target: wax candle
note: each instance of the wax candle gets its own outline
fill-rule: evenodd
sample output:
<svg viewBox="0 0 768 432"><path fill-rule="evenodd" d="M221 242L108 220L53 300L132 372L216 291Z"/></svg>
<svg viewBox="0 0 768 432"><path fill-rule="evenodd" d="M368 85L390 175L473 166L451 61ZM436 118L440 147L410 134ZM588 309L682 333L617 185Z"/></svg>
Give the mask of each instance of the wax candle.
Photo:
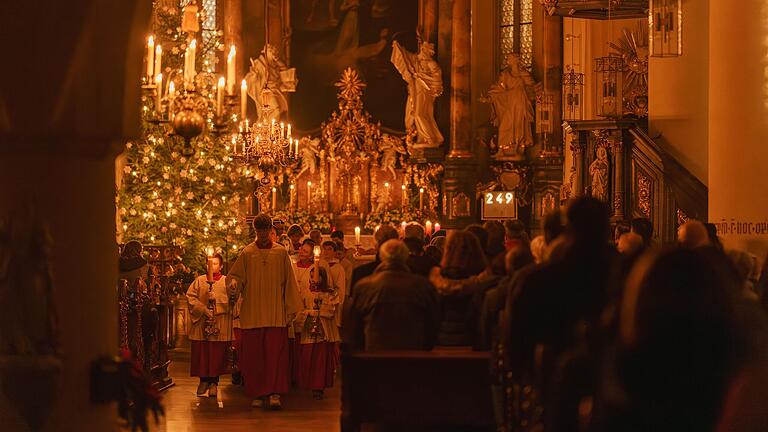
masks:
<svg viewBox="0 0 768 432"><path fill-rule="evenodd" d="M404 221L402 221L401 224L401 229L404 234L405 230L405 229L407 225L408 224Z"/></svg>
<svg viewBox="0 0 768 432"><path fill-rule="evenodd" d="M317 282L318 281L320 281L319 264L321 251L321 247L319 245L315 245L313 250L314 258L314 275L313 279Z"/></svg>
<svg viewBox="0 0 768 432"><path fill-rule="evenodd" d="M212 281L214 280L213 275L213 257L214 251L212 247L208 247L207 250L207 263L206 261L207 269L207 279L208 281Z"/></svg>
<svg viewBox="0 0 768 432"><path fill-rule="evenodd" d="M236 72L236 48L234 44L232 44L227 59L227 91L230 95L234 95L235 89L236 80L235 76Z"/></svg>
<svg viewBox="0 0 768 432"><path fill-rule="evenodd" d="M158 44L155 49L154 68L153 74L154 72L155 76L156 74L160 74L163 72L162 69L162 49L160 45Z"/></svg>
<svg viewBox="0 0 768 432"><path fill-rule="evenodd" d="M429 221L426 221L425 226L426 233L427 235L431 235L433 226L431 221L427 220Z"/></svg>
<svg viewBox="0 0 768 432"><path fill-rule="evenodd" d="M241 121L246 119L247 107L247 84L244 78L241 82L240 103L241 101Z"/></svg>
<svg viewBox="0 0 768 432"><path fill-rule="evenodd" d="M310 210L311 208L311 199L312 201L311 192L312 182L308 180L307 185L307 210Z"/></svg>
<svg viewBox="0 0 768 432"><path fill-rule="evenodd" d="M419 206L420 210L423 210L423 202L424 188L420 188L419 193Z"/></svg>
<svg viewBox="0 0 768 432"><path fill-rule="evenodd" d="M169 109L169 120L173 120L173 109L175 98L175 85L173 81L172 80L169 84L168 99L169 103L168 111Z"/></svg>
<svg viewBox="0 0 768 432"><path fill-rule="evenodd" d="M280 137L282 138L286 138L285 131L285 125L282 121L280 124Z"/></svg>
<svg viewBox="0 0 768 432"><path fill-rule="evenodd" d="M290 122L287 126L287 137L290 139L292 139L291 134L291 125Z"/></svg>
<svg viewBox="0 0 768 432"><path fill-rule="evenodd" d="M275 211L277 210L277 198L276 189L274 186L272 189L272 210Z"/></svg>
<svg viewBox="0 0 768 432"><path fill-rule="evenodd" d="M290 187L290 198L289 196L290 204L290 208L293 210L295 206L295 186L294 184L290 184L289 189Z"/></svg>
<svg viewBox="0 0 768 432"><path fill-rule="evenodd" d="M360 245L361 243L361 228L358 226L356 226L354 230L355 236L356 245Z"/></svg>
<svg viewBox="0 0 768 432"><path fill-rule="evenodd" d="M196 52L197 44L195 39L193 39L190 43L191 54L190 59L190 68L191 72L190 79L193 82L196 75Z"/></svg>
<svg viewBox="0 0 768 432"><path fill-rule="evenodd" d="M294 153L295 157L299 158L298 157L299 140L295 139L294 143L295 147Z"/></svg>
<svg viewBox="0 0 768 432"><path fill-rule="evenodd" d="M435 231L436 232L441 230L440 223L436 222L434 225Z"/></svg>
<svg viewBox="0 0 768 432"><path fill-rule="evenodd" d="M217 96L216 113L218 117L221 117L223 113L223 106L225 81L225 77L220 77L218 81L217 92Z"/></svg>
<svg viewBox="0 0 768 432"><path fill-rule="evenodd" d="M161 100L162 96L162 74L157 74L155 78L156 92L156 96L155 111L158 113L162 112Z"/></svg>
<svg viewBox="0 0 768 432"><path fill-rule="evenodd" d="M150 83L154 75L153 72L154 60L155 48L154 37L150 35L147 42L147 57L146 68L147 82Z"/></svg>
<svg viewBox="0 0 768 432"><path fill-rule="evenodd" d="M407 205L408 198L407 197L407 188L405 184L404 184L402 185L401 186L402 193L401 196L401 207L405 208Z"/></svg>

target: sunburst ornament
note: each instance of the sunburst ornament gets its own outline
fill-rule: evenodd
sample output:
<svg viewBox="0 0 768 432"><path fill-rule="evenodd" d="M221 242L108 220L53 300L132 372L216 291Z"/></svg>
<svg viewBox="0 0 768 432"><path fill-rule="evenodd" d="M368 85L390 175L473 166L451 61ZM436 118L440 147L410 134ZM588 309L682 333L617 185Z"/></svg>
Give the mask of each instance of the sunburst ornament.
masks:
<svg viewBox="0 0 768 432"><path fill-rule="evenodd" d="M648 74L649 56L648 33L647 27L638 24L636 30L632 31L625 28L617 43L610 42L609 46L613 49L615 55L621 56L624 65L624 114L640 117L648 117Z"/></svg>

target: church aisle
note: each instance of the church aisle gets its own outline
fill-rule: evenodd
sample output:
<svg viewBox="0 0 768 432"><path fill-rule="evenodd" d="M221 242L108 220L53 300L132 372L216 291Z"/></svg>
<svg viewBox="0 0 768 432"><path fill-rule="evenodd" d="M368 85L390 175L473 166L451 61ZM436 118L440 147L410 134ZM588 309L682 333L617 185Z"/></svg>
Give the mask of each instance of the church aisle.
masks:
<svg viewBox="0 0 768 432"><path fill-rule="evenodd" d="M283 432L303 430L328 431L338 431L340 412L340 383L337 379L335 387L326 390L325 400L313 400L311 392L295 390L282 397L283 409L279 411L269 411L250 407L251 400L246 396L241 386L231 386L229 375L221 377L218 398L198 397L194 394L199 380L189 376L189 361L173 361L169 372L176 384L162 394L166 415L160 421L159 425L153 425L150 430L158 432L197 432L219 430L230 432L252 431L256 430L264 432Z"/></svg>

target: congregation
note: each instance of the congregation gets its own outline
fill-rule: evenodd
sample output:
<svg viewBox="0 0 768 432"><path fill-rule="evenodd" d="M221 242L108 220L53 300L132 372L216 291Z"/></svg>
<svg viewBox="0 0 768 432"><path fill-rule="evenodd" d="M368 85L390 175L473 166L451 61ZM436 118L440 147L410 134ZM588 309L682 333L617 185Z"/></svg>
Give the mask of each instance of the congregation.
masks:
<svg viewBox="0 0 768 432"><path fill-rule="evenodd" d="M376 252L374 260L359 265L359 250L345 248L343 232L335 231L327 241L294 225L283 234L283 226L262 213L254 219L256 241L243 250L222 284L216 302L232 304L239 371L233 381L242 382L255 407L281 408L280 395L295 387L321 399L340 368L340 352L425 351L446 347L489 352L490 391L497 431L749 430L765 420L763 411L748 401L761 397L768 343L765 312L768 271L756 269L756 259L745 252L724 249L715 230L696 220L680 225L677 245L655 245L651 222L641 217L611 229L607 205L589 197L573 201L564 211L549 214L544 220L541 235L530 239L526 227L518 221L491 221L451 232L439 231L429 236L417 222L398 229L384 224L375 232ZM202 339L192 344L192 375L201 377L197 396L215 395L218 375L227 373L224 348L212 348L220 342ZM191 309L202 303L196 281L187 292Z"/></svg>

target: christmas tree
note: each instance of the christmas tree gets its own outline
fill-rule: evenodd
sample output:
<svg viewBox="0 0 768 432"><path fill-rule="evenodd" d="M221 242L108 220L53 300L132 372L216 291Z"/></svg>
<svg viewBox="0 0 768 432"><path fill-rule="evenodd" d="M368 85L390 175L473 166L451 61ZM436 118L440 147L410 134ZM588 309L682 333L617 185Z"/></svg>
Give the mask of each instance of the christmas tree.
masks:
<svg viewBox="0 0 768 432"><path fill-rule="evenodd" d="M198 269L204 267L206 251L210 248L222 253L227 261L249 242L249 230L244 222L250 186L242 168L236 166L229 155L228 134L216 135L213 125L215 99L212 85L199 87L199 93L210 101L203 114L208 124L202 134L192 140L192 155L183 154L183 139L174 135L167 121L162 121L163 104L156 108L156 90L145 90L142 114L142 134L139 139L127 143L121 167L122 180L116 197L120 224L118 231L118 242L137 240L146 245L174 245L183 247L183 261L187 266ZM181 68L184 63L184 53L190 40L202 29L197 47L198 82L207 75L214 80L215 52L223 49L219 41L221 32L205 26L210 23L205 10L197 11L196 5L179 8L160 6L155 2L154 42L163 48L162 74L169 79L163 82L166 95L171 81L177 89L182 89ZM189 16L196 17L198 27L188 21Z"/></svg>

